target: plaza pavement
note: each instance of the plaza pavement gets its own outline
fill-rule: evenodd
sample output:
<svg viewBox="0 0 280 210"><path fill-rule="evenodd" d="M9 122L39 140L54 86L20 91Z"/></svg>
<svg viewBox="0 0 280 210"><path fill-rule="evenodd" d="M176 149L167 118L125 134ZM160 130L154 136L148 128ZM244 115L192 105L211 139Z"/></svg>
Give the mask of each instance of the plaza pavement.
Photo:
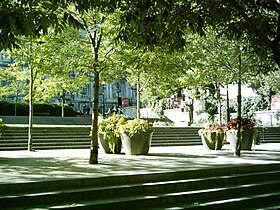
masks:
<svg viewBox="0 0 280 210"><path fill-rule="evenodd" d="M259 145L255 145L252 151L241 151L241 157L235 157L228 144L224 146L222 150L215 151L205 150L203 146L158 147L151 147L148 155L129 156L124 154L105 154L100 150L98 157L99 164L88 164L90 149L52 150L41 150L33 152L25 151L0 151L0 183L14 183L53 180L57 179L88 178L110 176L117 176L133 174L140 174L166 172L182 170L192 170L203 169L215 166L215 167L236 166L256 164L280 164L280 144L264 143Z"/></svg>

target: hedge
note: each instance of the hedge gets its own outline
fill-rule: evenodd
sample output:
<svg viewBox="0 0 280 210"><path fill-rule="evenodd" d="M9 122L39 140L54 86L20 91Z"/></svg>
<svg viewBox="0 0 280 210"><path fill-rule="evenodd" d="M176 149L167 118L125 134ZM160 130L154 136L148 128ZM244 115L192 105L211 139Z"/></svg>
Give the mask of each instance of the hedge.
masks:
<svg viewBox="0 0 280 210"><path fill-rule="evenodd" d="M5 101L0 101L0 115L5 116L14 116L15 114L15 105L17 108L17 116L28 116L29 112L29 107L27 103L17 103L17 104ZM37 103L33 105L33 112L34 116L38 115L45 116L61 116L61 106L56 104L42 104ZM67 116L76 116L77 114L74 109L70 106L65 104L64 109L64 115Z"/></svg>

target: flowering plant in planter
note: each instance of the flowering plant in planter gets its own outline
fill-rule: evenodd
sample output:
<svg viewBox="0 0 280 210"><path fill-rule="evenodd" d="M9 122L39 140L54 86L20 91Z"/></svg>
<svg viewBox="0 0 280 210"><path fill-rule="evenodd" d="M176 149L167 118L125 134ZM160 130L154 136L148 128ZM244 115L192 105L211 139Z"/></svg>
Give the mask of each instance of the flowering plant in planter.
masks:
<svg viewBox="0 0 280 210"><path fill-rule="evenodd" d="M259 135L257 129L254 128L254 124L250 119L246 118L241 118L240 132L241 133L240 137L241 143L241 149L250 150L253 142L255 143L259 141ZM226 126L227 128L227 132L226 130L227 135L226 140L233 144L235 144L237 140L237 118L234 118L229 121ZM233 149L234 148L236 147L233 145Z"/></svg>
<svg viewBox="0 0 280 210"><path fill-rule="evenodd" d="M121 132L131 137L132 136L136 134L146 133L148 132L152 133L154 130L153 125L148 122L148 121L141 119L134 118L136 119L126 121L122 120L119 127Z"/></svg>
<svg viewBox="0 0 280 210"><path fill-rule="evenodd" d="M120 129L122 144L126 155L143 155L148 154L149 149L151 144L151 141L154 130L152 123L151 125L148 121L141 119L136 119L138 118L124 122L120 125Z"/></svg>
<svg viewBox="0 0 280 210"><path fill-rule="evenodd" d="M124 118L120 115L113 115L109 117L98 122L98 132L102 132L107 137L120 137L119 130L118 130L121 123L123 122Z"/></svg>
<svg viewBox="0 0 280 210"><path fill-rule="evenodd" d="M246 118L241 118L241 130L249 130L253 129L254 125L254 124L250 119ZM228 122L226 126L228 130L234 129L232 130L237 130L237 118L233 118L235 119L232 119Z"/></svg>
<svg viewBox="0 0 280 210"><path fill-rule="evenodd" d="M1 117L0 120L0 138L6 126L5 127L5 123L4 125Z"/></svg>
<svg viewBox="0 0 280 210"><path fill-rule="evenodd" d="M99 139L102 140L106 140L109 147L109 149L108 153L120 153L121 147L121 143L119 129L120 124L124 121L124 117L123 117L120 115L113 115L109 117L98 122L98 129ZM106 152L107 149L104 148L105 152ZM116 152L116 149L120 151ZM104 143L102 146L104 147Z"/></svg>
<svg viewBox="0 0 280 210"><path fill-rule="evenodd" d="M209 149L213 149L218 150L216 149L221 149L223 144L224 139L226 130L228 128L225 126L221 126L217 124L210 124L205 127L200 129L198 132L202 139L202 142L205 147Z"/></svg>

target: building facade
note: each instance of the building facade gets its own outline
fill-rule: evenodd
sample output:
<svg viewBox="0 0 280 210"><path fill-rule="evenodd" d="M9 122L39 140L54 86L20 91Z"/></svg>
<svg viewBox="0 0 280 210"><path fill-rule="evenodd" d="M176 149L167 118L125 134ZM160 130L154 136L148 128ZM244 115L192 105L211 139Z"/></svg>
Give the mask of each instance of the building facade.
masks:
<svg viewBox="0 0 280 210"><path fill-rule="evenodd" d="M111 107L121 107L136 106L136 88L133 86L123 78L121 81L117 81L113 83L109 84L101 83L99 89L99 112L105 115ZM85 115L92 113L92 106L94 90L94 79L91 75L89 78L89 84L83 87L80 87L79 90L74 93L66 92L65 95L65 103L73 107L76 112ZM11 102L24 102L24 95L16 96L18 94L14 93L4 98L0 98L0 100L5 100ZM4 68L8 67L8 65L13 63L13 59L7 59L4 54L0 54L0 68ZM53 103L60 103L60 96L54 96L50 102ZM0 80L0 86L9 85L8 81Z"/></svg>

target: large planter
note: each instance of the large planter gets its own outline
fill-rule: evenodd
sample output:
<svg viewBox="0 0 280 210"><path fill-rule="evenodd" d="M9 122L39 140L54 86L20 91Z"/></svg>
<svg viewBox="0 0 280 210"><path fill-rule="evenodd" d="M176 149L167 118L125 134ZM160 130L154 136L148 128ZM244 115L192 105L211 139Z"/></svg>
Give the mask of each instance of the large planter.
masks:
<svg viewBox="0 0 280 210"><path fill-rule="evenodd" d="M98 135L99 145L100 143L101 147L105 153L110 154L119 154L121 153L122 145L121 138L119 137L114 138L116 139L110 140L106 138L105 139L104 133L99 132Z"/></svg>
<svg viewBox="0 0 280 210"><path fill-rule="evenodd" d="M213 132L209 133L207 133L201 134L202 143L205 149L210 150L221 150L222 146L223 146L224 138L224 133L219 133L217 136L217 133Z"/></svg>
<svg viewBox="0 0 280 210"><path fill-rule="evenodd" d="M254 131L252 130L243 130L241 133L241 150L251 150L253 141L253 137ZM234 132L230 131L226 133L226 141L230 143L232 150L234 150L235 152L237 140L237 132Z"/></svg>
<svg viewBox="0 0 280 210"><path fill-rule="evenodd" d="M146 132L148 133L135 134L132 136L131 137L123 133L121 133L121 137L122 143L123 148L126 155L144 155L148 154L151 143L153 132Z"/></svg>

